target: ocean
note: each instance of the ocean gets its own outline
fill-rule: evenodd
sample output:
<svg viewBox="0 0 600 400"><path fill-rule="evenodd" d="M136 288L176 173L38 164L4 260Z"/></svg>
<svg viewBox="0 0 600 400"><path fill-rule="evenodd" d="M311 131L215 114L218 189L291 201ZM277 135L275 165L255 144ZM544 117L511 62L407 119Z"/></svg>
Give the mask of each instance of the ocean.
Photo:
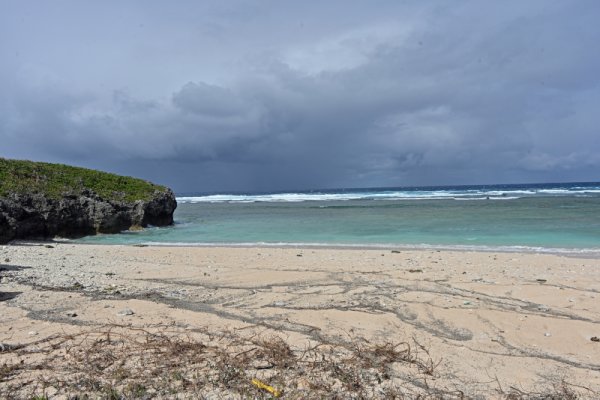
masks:
<svg viewBox="0 0 600 400"><path fill-rule="evenodd" d="M558 183L548 184L345 189L267 193L203 194L179 194L174 226L162 228L151 227L140 232L125 232L120 234L91 236L76 241L83 243L178 245L287 246L320 246L418 248L594 253L600 254L600 183Z"/></svg>

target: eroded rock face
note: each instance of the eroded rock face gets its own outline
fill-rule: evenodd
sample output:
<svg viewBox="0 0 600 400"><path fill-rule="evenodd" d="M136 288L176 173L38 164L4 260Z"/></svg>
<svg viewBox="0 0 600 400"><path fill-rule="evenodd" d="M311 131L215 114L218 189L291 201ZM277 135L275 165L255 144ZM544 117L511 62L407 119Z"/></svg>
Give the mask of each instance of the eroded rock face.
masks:
<svg viewBox="0 0 600 400"><path fill-rule="evenodd" d="M56 236L72 238L99 233L117 233L132 227L165 226L173 223L173 214L177 205L174 194L170 189L166 191L156 191L149 201L122 202L110 201L103 199L91 191L86 191L78 196L66 195L59 199L50 199L40 194L14 194L0 198L0 243L5 243L14 239L38 239L51 238Z"/></svg>

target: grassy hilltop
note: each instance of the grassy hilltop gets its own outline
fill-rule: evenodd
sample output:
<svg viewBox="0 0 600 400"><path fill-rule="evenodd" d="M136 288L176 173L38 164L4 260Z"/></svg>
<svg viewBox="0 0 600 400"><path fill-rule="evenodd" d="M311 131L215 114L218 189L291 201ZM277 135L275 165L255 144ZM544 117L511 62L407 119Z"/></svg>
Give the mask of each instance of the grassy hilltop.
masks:
<svg viewBox="0 0 600 400"><path fill-rule="evenodd" d="M92 190L107 201L124 201L149 200L155 191L165 192L168 188L139 179L88 169L64 165L20 160L12 160L0 158L0 197L13 193L40 193L49 198L60 198L63 194L80 195L84 189Z"/></svg>

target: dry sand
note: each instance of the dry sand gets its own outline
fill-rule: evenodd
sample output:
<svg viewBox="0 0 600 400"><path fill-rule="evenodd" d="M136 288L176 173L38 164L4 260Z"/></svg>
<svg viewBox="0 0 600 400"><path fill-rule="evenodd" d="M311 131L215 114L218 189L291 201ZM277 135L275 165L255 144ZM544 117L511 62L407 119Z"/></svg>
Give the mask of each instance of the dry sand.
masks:
<svg viewBox="0 0 600 400"><path fill-rule="evenodd" d="M600 259L555 255L479 252L331 249L95 246L54 243L21 243L0 247L1 286L0 317L0 343L27 349L28 344L44 343L44 339L115 325L136 328L173 327L172 332L243 332L248 329L263 335L279 334L296 352L318 343L394 343L409 342L425 361L430 358L435 371L425 375L414 366L394 368L384 377L410 398L425 387L447 393L460 391L468 397L494 398L522 392L551 392L564 383L581 398L596 398L600 389L600 343L590 339L600 336ZM28 375L7 373L6 367L18 362L33 362L39 355L7 350L0 352L0 364L6 369L0 381L0 393L7 394L19 382L27 381ZM45 373L42 387L30 370L27 390L44 390L50 397L67 391L52 385L52 372ZM294 398L311 397L311 382L300 383L290 380L279 384L284 393L295 393ZM216 399L238 396L222 387L199 393ZM383 391L372 390L372 397L386 397Z"/></svg>

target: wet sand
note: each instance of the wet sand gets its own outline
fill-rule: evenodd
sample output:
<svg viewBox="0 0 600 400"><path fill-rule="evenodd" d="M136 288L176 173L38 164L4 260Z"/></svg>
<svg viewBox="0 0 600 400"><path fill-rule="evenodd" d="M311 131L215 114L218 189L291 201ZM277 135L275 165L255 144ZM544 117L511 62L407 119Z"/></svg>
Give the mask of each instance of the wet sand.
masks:
<svg viewBox="0 0 600 400"><path fill-rule="evenodd" d="M0 344L22 345L54 335L113 324L143 327L170 325L187 332L196 329L224 330L254 328L280 334L296 350L310 343L345 341L362 337L373 343L417 342L427 350L437 365L429 383L444 389L459 388L469 396L495 397L511 388L525 392L543 392L565 381L583 398L594 398L600 390L600 343L590 339L600 336L600 259L557 255L423 250L405 251L363 249L217 248L102 246L50 243L21 243L0 247L1 290L0 313ZM408 381L407 372L400 372L393 379ZM5 351L0 353L0 364L9 358ZM10 379L0 382L0 386L10 384Z"/></svg>

